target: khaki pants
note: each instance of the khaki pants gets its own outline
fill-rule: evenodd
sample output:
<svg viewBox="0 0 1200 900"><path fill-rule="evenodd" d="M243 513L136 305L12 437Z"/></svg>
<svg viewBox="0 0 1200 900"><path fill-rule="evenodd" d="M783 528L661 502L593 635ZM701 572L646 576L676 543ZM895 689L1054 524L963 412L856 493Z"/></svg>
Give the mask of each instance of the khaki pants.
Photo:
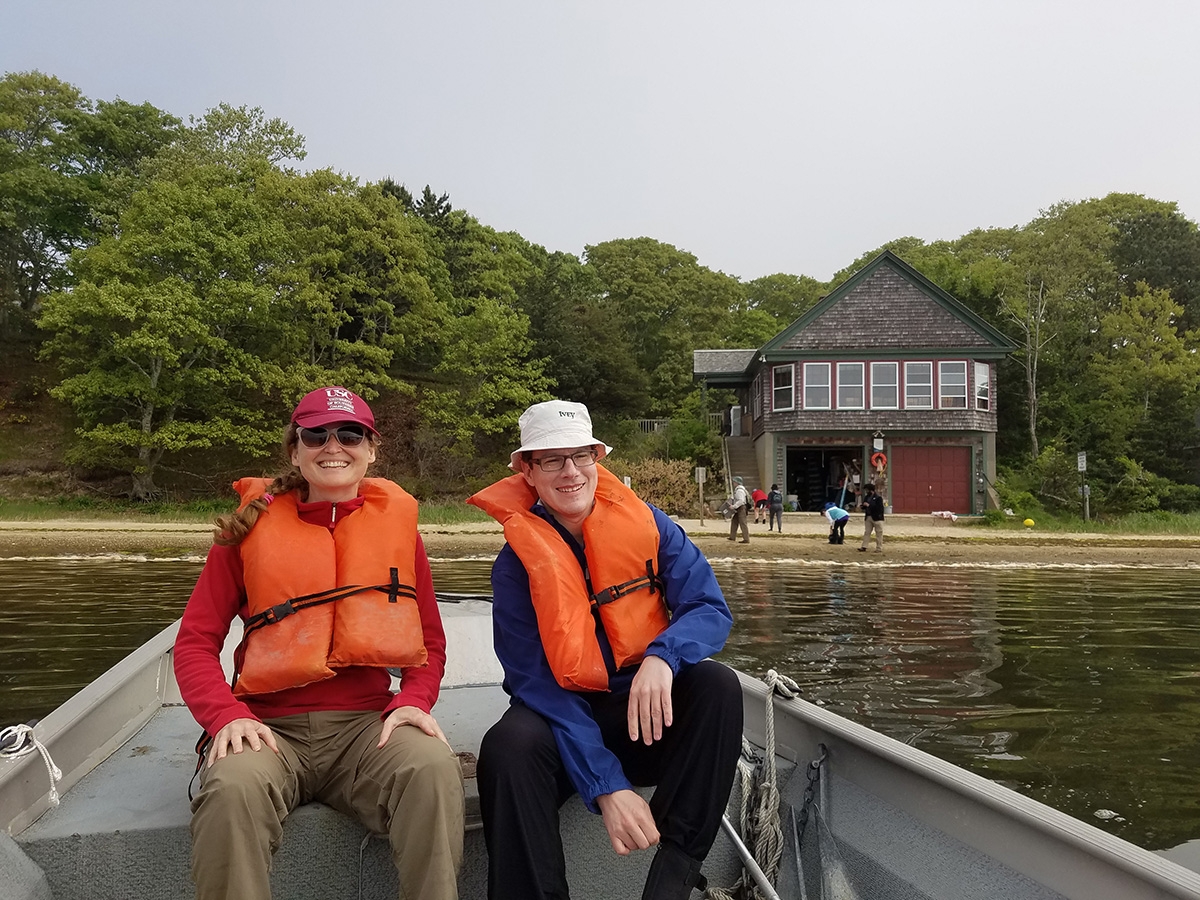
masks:
<svg viewBox="0 0 1200 900"><path fill-rule="evenodd" d="M742 505L734 510L731 522L729 540L734 540L737 531L740 526L742 536L742 541L748 543L750 538L747 520L747 505Z"/></svg>
<svg viewBox="0 0 1200 900"><path fill-rule="evenodd" d="M404 900L457 900L457 874L462 858L464 804L459 760L443 742L409 725L394 730L384 748L377 748L382 723L378 712L332 711L289 716L267 721L280 747L278 755L268 747L228 755L203 771L201 789L192 803L192 872L199 900L270 900L269 872L272 855L280 844L284 819L296 806L316 799L358 819L373 833L388 836Z"/></svg>
<svg viewBox="0 0 1200 900"><path fill-rule="evenodd" d="M876 551L882 551L882 545L884 530L884 520L876 521L867 516L865 519L864 535L862 541L861 548L866 549L868 543L873 530L875 534L875 547Z"/></svg>

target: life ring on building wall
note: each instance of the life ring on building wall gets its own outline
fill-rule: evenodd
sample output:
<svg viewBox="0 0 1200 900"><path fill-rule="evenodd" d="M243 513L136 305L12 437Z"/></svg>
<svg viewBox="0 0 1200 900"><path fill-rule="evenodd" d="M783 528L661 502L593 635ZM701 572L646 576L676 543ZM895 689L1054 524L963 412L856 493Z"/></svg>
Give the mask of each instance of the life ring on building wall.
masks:
<svg viewBox="0 0 1200 900"><path fill-rule="evenodd" d="M877 469L883 469L887 464L887 458L885 454L881 452L876 452L871 457L871 464Z"/></svg>

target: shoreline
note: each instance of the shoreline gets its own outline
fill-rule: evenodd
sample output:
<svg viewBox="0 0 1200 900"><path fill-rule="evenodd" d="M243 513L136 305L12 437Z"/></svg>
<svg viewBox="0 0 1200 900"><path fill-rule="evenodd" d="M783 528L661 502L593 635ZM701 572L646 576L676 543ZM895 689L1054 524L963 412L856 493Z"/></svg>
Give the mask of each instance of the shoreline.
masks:
<svg viewBox="0 0 1200 900"><path fill-rule="evenodd" d="M1060 565L1172 567L1200 567L1200 536L1162 534L1130 535L1017 531L959 524L917 516L890 516L885 522L884 553L856 552L861 539L861 526L855 521L843 545L829 545L820 520L812 514L784 520L785 533L768 533L763 525L750 525L751 543L728 542L728 522L721 520L679 520L680 525L710 559L817 561L848 564L929 565ZM211 526L206 524L47 520L22 522L0 522L0 559L37 557L131 555L204 555L211 544ZM424 525L419 528L429 557L444 559L494 556L505 543L500 527L492 522L452 525Z"/></svg>

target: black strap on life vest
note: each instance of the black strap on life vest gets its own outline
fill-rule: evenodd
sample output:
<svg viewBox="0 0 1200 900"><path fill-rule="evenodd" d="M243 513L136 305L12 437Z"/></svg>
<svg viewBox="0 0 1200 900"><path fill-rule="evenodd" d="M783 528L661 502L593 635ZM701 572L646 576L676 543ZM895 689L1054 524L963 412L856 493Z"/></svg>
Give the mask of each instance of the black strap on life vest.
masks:
<svg viewBox="0 0 1200 900"><path fill-rule="evenodd" d="M387 594L389 603L396 603L401 596L416 600L415 587L398 582L398 568L392 567L390 571L390 580L388 584L372 585L346 585L290 599L269 608L248 618L245 623L245 634L248 635L259 628L277 623L291 615L311 607L337 601L365 591L372 590Z"/></svg>
<svg viewBox="0 0 1200 900"><path fill-rule="evenodd" d="M604 588L590 595L590 601L594 612L601 606L619 599L624 596L637 591L649 588L652 592L656 592L665 598L665 586L660 576L655 574L653 560L647 560L645 564L646 568L646 574L614 586Z"/></svg>

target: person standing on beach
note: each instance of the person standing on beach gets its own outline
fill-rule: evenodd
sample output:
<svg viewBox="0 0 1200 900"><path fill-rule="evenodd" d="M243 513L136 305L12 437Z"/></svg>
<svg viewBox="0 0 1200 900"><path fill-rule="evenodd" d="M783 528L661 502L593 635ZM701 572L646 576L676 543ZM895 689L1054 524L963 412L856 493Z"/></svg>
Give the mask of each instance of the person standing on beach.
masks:
<svg viewBox="0 0 1200 900"><path fill-rule="evenodd" d="M872 531L875 535L875 552L882 552L883 547L884 517L884 505L882 497L877 493L874 484L867 484L864 489L863 507L865 515L864 520L864 533L861 546L857 549L861 552L866 552L868 544Z"/></svg>
<svg viewBox="0 0 1200 900"><path fill-rule="evenodd" d="M215 542L183 615L174 650L174 668L184 701L206 733L199 790L192 803L192 873L198 900L270 900L269 870L289 812L316 799L358 819L373 833L388 836L403 898L455 900L463 846L464 803L460 764L432 714L445 666L445 638L424 547L417 531L417 501L392 481L364 477L379 443L373 414L361 397L339 386L310 391L298 404L284 433L284 454L291 467L276 479L244 478L234 484L242 498L238 512L216 519ZM246 626L237 651L233 687L226 681L219 655L235 616ZM400 692L392 694L389 666L400 671Z"/></svg>
<svg viewBox="0 0 1200 900"><path fill-rule="evenodd" d="M783 494L780 492L777 484L772 484L771 489L767 495L767 500L769 516L768 527L769 532L777 523L779 533L782 533L782 516L784 501Z"/></svg>
<svg viewBox="0 0 1200 900"><path fill-rule="evenodd" d="M750 503L750 495L745 487L742 476L733 476L733 489L728 502L729 507L732 513L729 540L734 542L739 526L742 534L741 543L750 543L747 515Z"/></svg>
<svg viewBox="0 0 1200 900"><path fill-rule="evenodd" d="M742 699L736 672L708 658L722 649L733 620L707 559L676 523L641 499L599 463L612 449L594 437L588 409L581 403L550 401L531 406L520 418L521 444L511 455L513 474L468 499L503 524L506 541L492 568L494 644L512 703L483 739L476 768L488 861L489 900L527 900L569 897L558 808L576 792L590 811L601 815L614 852L622 856L657 845L642 894L643 900L685 900L705 883L700 869L715 839L730 792L741 747ZM633 787L657 786L648 804Z"/></svg>

